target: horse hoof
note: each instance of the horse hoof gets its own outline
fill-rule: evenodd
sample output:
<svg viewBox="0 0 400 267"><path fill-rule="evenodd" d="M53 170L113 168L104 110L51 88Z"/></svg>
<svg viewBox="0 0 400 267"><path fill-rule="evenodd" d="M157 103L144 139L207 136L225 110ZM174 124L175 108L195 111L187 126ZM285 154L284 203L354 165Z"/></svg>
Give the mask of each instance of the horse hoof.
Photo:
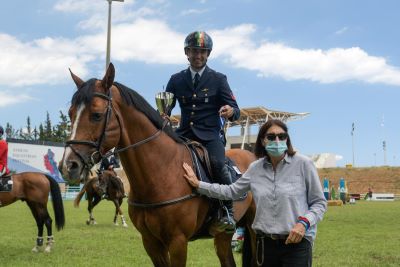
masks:
<svg viewBox="0 0 400 267"><path fill-rule="evenodd" d="M51 247L49 246L47 246L44 251L46 253L50 253L51 251Z"/></svg>
<svg viewBox="0 0 400 267"><path fill-rule="evenodd" d="M129 226L125 223L123 223L123 227L127 227Z"/></svg>
<svg viewBox="0 0 400 267"><path fill-rule="evenodd" d="M87 220L86 223L88 225L90 225L90 220Z"/></svg>
<svg viewBox="0 0 400 267"><path fill-rule="evenodd" d="M115 226L119 226L119 224L118 223L114 223Z"/></svg>
<svg viewBox="0 0 400 267"><path fill-rule="evenodd" d="M36 246L32 249L32 252L37 253L41 250L38 248L40 247Z"/></svg>

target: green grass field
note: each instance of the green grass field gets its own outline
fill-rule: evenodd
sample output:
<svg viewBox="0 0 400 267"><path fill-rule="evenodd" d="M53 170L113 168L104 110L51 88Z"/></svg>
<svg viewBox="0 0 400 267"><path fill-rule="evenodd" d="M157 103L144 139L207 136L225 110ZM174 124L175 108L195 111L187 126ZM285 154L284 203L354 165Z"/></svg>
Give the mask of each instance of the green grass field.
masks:
<svg viewBox="0 0 400 267"><path fill-rule="evenodd" d="M110 202L104 201L93 211L98 224L94 226L87 226L85 222L88 216L86 209L87 201L82 201L79 209L73 208L72 201L65 201L66 217L66 226L64 230L54 233L56 242L50 254L41 253L37 254L30 252L36 240L36 225L28 207L22 201L0 209L0 266L114 266L137 266L144 267L152 265L142 246L140 234L136 231L129 220L129 228L117 227L112 224L114 208ZM400 202L369 202L361 201L354 205L348 205L341 207L330 207L325 215L324 221L319 224L318 234L314 251L314 266L400 266ZM214 251L213 240L198 240L189 244L188 266L220 266ZM240 254L234 253L238 266L241 266L240 259ZM123 211L127 214L126 200L123 205ZM52 211L51 203L48 208Z"/></svg>

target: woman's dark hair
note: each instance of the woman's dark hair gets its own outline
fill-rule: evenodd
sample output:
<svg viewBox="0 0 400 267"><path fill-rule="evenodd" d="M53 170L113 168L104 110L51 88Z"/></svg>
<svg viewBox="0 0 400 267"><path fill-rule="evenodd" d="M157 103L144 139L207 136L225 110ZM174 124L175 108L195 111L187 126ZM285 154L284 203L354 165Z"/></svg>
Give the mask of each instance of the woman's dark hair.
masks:
<svg viewBox="0 0 400 267"><path fill-rule="evenodd" d="M286 152L289 156L292 156L297 152L293 149L288 131L288 128L285 123L280 120L274 119L270 120L269 120L263 125L262 125L259 131L255 145L254 152L257 158L267 157L269 160L269 156L267 153L263 144L263 139L264 141L268 129L275 125L283 129L288 135L288 137L286 143L288 148Z"/></svg>

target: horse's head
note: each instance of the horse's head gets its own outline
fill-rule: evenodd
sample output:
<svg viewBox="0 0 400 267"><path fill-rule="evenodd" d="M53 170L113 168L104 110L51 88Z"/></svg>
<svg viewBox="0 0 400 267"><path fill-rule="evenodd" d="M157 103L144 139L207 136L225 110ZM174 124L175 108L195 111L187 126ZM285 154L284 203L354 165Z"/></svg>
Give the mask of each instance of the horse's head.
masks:
<svg viewBox="0 0 400 267"><path fill-rule="evenodd" d="M114 80L115 72L114 66L110 63L103 80L91 79L85 82L71 71L71 76L77 87L77 91L73 95L69 111L69 115L71 122L71 135L69 140L67 141L62 161L59 166L63 174L66 179L85 179L93 165L99 162L104 154L112 148L117 146L120 136L121 131L117 116L113 108L112 99L112 89Z"/></svg>

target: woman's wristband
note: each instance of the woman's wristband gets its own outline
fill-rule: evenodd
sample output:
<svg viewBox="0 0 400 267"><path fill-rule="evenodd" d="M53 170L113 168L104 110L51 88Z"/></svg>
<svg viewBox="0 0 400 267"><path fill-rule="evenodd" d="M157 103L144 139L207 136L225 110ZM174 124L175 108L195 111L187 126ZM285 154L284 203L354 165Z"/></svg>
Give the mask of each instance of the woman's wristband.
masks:
<svg viewBox="0 0 400 267"><path fill-rule="evenodd" d="M304 225L306 230L307 231L310 227L310 223L306 217L299 216L298 219L298 223L300 223Z"/></svg>

